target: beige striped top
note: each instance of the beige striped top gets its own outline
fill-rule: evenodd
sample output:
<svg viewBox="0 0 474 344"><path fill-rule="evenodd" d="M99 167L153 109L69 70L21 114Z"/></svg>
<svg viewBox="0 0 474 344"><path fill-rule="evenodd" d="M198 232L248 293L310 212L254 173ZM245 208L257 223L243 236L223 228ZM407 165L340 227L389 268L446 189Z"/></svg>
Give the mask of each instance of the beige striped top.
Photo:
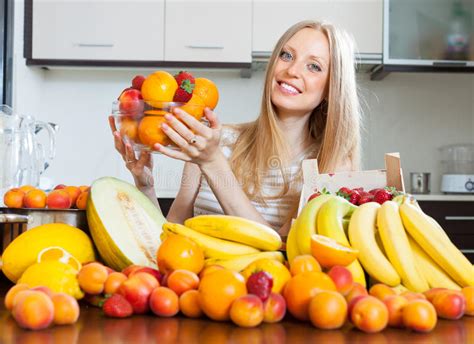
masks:
<svg viewBox="0 0 474 344"><path fill-rule="evenodd" d="M278 199L267 199L265 204L255 200L250 200L256 209L269 224L276 230L281 228L288 216L290 211L297 205L298 199L290 194L288 194ZM211 214L224 214L222 208L203 175L201 175L200 186L194 205L194 215ZM263 183L262 191L264 196L268 196L277 195L281 189L284 181L279 168L269 169L262 179ZM236 141L239 135L239 131L234 127L223 126L220 145L225 156L229 158L232 152L233 145ZM301 160L298 160L288 168L288 172L290 181L296 182L296 177L301 167ZM296 190L299 195L302 186L300 181L299 184L291 184L292 190ZM270 167L273 162L270 160Z"/></svg>

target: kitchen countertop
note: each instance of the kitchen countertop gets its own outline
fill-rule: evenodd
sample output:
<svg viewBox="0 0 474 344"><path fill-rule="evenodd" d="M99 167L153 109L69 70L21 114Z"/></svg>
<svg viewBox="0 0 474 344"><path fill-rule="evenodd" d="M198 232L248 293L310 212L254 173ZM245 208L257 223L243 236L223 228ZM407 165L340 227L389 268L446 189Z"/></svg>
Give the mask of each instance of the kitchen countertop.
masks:
<svg viewBox="0 0 474 344"><path fill-rule="evenodd" d="M4 279L0 277L0 343L8 344L19 343L61 343L93 344L108 343L205 343L266 343L277 344L289 342L294 343L329 343L333 344L346 343L422 343L474 343L474 317L465 317L457 321L440 320L432 332L424 334L412 332L404 329L398 329L388 328L377 334L368 334L352 329L350 325L336 331L328 331L318 330L308 323L297 322L290 319L274 324L263 324L256 328L248 329L238 327L229 322L215 322L204 319L190 319L179 316L171 318L161 318L150 315L133 316L125 319L115 319L105 317L98 308L81 305L81 316L76 324L64 326L55 326L39 331L32 331L21 329L4 307L4 295L11 284Z"/></svg>
<svg viewBox="0 0 474 344"><path fill-rule="evenodd" d="M474 201L474 194L413 194L414 197L419 201Z"/></svg>

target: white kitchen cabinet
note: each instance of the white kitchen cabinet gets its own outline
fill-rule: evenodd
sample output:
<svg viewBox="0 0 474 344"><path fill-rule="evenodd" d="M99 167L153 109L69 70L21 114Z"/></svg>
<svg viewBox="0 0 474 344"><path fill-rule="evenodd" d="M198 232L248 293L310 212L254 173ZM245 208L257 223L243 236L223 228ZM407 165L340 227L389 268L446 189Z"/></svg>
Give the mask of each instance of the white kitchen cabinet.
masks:
<svg viewBox="0 0 474 344"><path fill-rule="evenodd" d="M252 0L203 0L166 0L165 49L165 61L172 61L213 62L236 63L251 63L252 39Z"/></svg>
<svg viewBox="0 0 474 344"><path fill-rule="evenodd" d="M32 0L31 54L30 58L35 59L62 60L85 60L130 61L156 61L163 60L164 14L164 0L136 0L130 1L114 0Z"/></svg>
<svg viewBox="0 0 474 344"><path fill-rule="evenodd" d="M296 0L292 1L274 0L253 0L253 43L252 50L256 53L266 53L271 52L279 37L292 25L301 20L325 20L345 29L354 36L358 51L362 55L382 54L382 34L383 0Z"/></svg>

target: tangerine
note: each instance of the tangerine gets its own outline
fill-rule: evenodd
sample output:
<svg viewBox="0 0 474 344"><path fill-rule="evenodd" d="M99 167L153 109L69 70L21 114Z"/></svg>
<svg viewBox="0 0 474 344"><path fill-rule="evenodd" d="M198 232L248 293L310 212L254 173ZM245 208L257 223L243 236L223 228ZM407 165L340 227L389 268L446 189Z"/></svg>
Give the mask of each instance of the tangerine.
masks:
<svg viewBox="0 0 474 344"><path fill-rule="evenodd" d="M219 98L219 93L217 87L214 82L208 79L204 78L195 78L195 86L193 94L198 96L204 101L205 105L213 110L216 106L218 102Z"/></svg>
<svg viewBox="0 0 474 344"><path fill-rule="evenodd" d="M149 116L145 116L140 122L138 128L138 135L140 142L147 146L152 147L157 143L164 145L169 145L171 142L170 138L165 134L161 128L162 123L166 122L164 116L160 115L151 115ZM163 114L165 113L163 110Z"/></svg>
<svg viewBox="0 0 474 344"><path fill-rule="evenodd" d="M247 293L244 277L237 272L225 269L221 269L205 275L201 280L198 291L199 291L199 304L204 313L210 318L217 321L224 321L230 319L230 311L233 301L239 297Z"/></svg>
<svg viewBox="0 0 474 344"><path fill-rule="evenodd" d="M171 74L165 71L157 71L148 76L145 80L142 85L141 91L143 99L147 102L147 101L158 102L156 101L165 102L172 102L176 91L178 87L177 81L175 79Z"/></svg>
<svg viewBox="0 0 474 344"><path fill-rule="evenodd" d="M328 275L322 272L313 271L311 272L304 272L294 276L286 283L283 294L287 303L287 309L294 317L300 320L308 320L309 318L308 309L310 301L316 294L322 290L336 291L336 287L334 283Z"/></svg>
<svg viewBox="0 0 474 344"><path fill-rule="evenodd" d="M160 272L165 273L169 273L175 270L180 269L188 270L197 274L201 271L204 266L204 255L202 249L192 240L184 236L176 234L170 234L161 244L157 252L157 261Z"/></svg>
<svg viewBox="0 0 474 344"><path fill-rule="evenodd" d="M311 253L318 261L323 267L329 268L333 266L338 265L346 266L352 263L357 257L359 250L357 250L339 243L335 240L331 238L322 235L314 234L311 237Z"/></svg>

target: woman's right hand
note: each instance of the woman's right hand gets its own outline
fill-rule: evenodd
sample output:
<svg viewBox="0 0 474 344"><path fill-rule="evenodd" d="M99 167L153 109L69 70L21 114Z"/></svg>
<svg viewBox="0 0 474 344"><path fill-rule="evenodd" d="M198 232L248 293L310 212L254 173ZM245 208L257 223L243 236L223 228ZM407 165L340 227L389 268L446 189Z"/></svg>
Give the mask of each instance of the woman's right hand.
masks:
<svg viewBox="0 0 474 344"><path fill-rule="evenodd" d="M131 173L138 188L142 188L153 187L154 181L152 173L153 165L151 154L146 151L141 151L138 160L130 143L124 141L119 131L117 130L113 116L109 116L109 123L114 139L115 148L121 155L125 163L127 168Z"/></svg>

